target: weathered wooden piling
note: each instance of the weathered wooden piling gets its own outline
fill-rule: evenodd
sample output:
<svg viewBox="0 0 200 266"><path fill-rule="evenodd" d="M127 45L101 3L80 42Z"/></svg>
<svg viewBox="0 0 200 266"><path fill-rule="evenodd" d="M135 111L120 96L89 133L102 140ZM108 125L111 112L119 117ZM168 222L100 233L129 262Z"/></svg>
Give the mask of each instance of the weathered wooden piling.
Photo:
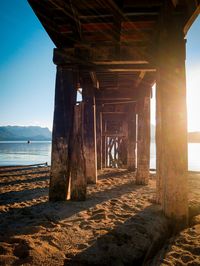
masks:
<svg viewBox="0 0 200 266"><path fill-rule="evenodd" d="M57 67L56 83L55 96L54 119L53 123L52 144L51 172L49 192L49 200L55 201L56 200L66 200L69 188L70 172L70 158L71 154L70 147L70 139L72 135L74 114L74 108L76 101L76 70L67 67L59 64L60 62L56 60L56 57L54 57L54 62L59 65Z"/></svg>
<svg viewBox="0 0 200 266"><path fill-rule="evenodd" d="M136 184L141 185L147 185L149 180L149 174L150 154L150 97L146 96L146 97L139 99L137 103L138 123L137 144L137 165L136 180Z"/></svg>
<svg viewBox="0 0 200 266"><path fill-rule="evenodd" d="M174 11L169 6L165 11L164 22L162 26L163 32L162 38L160 39L159 62L157 85L158 94L157 95L158 110L160 107L161 127L158 125L158 131L160 131L161 145L158 155L160 160L160 170L159 174L161 179L160 184L162 184L161 190L162 198L161 196L164 213L176 222L175 225L178 227L183 226L187 224L188 212L188 198L187 169L188 165L187 156L187 122L186 99L185 57L185 42L182 30L182 20L172 12Z"/></svg>
<svg viewBox="0 0 200 266"><path fill-rule="evenodd" d="M71 200L85 200L86 198L87 181L86 174L86 161L84 151L84 140L83 136L84 122L83 118L84 118L83 114L84 114L84 103L75 106L74 120L73 135L73 147L71 161L71 190L70 188L71 194Z"/></svg>
<svg viewBox="0 0 200 266"><path fill-rule="evenodd" d="M96 184L97 182L97 158L96 137L96 114L95 101L94 92L93 88L86 84L83 88L83 92L84 112L84 151L86 162L86 172L87 182L90 184Z"/></svg>
<svg viewBox="0 0 200 266"><path fill-rule="evenodd" d="M97 155L97 169L100 170L102 169L102 132L101 117L100 106L96 106L96 139Z"/></svg>
<svg viewBox="0 0 200 266"><path fill-rule="evenodd" d="M132 171L135 171L136 167L136 116L135 103L133 104L129 104L128 111L128 133L127 156L127 168Z"/></svg>

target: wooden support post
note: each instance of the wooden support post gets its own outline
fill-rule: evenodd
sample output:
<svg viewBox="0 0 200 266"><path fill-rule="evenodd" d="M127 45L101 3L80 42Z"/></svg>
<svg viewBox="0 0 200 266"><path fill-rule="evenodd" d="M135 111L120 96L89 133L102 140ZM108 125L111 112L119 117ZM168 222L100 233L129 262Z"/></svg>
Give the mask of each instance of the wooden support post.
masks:
<svg viewBox="0 0 200 266"><path fill-rule="evenodd" d="M122 168L126 168L127 166L127 141L126 137L121 137L123 138L118 138L119 140L118 154L120 163L121 164L120 167Z"/></svg>
<svg viewBox="0 0 200 266"><path fill-rule="evenodd" d="M102 136L102 168L106 168L107 166L107 162L106 161L107 157L106 148L106 137L104 136Z"/></svg>
<svg viewBox="0 0 200 266"><path fill-rule="evenodd" d="M137 149L137 167L136 180L136 184L140 185L144 185L148 184L149 178L149 173L150 153L150 97L145 97L143 98L138 100L137 106L138 118Z"/></svg>
<svg viewBox="0 0 200 266"><path fill-rule="evenodd" d="M132 171L135 171L136 165L136 158L135 154L136 142L136 117L135 104L130 104L129 108L128 109L128 139L127 150L128 148L127 155L127 168Z"/></svg>
<svg viewBox="0 0 200 266"><path fill-rule="evenodd" d="M158 133L160 130L161 146L158 140L157 146L159 146L158 157L162 153L160 164L161 169L159 173L161 179L162 189L162 204L163 210L166 216L172 219L174 227L180 228L187 224L188 216L188 194L187 171L188 166L187 155L187 120L186 99L185 64L185 42L183 34L183 24L180 17L166 10L166 19L162 29L163 34L160 39L159 61L158 62L159 66L158 70L157 87L158 92L157 97L157 101L158 111L160 107L161 127L157 129ZM156 126L159 127L159 120Z"/></svg>
<svg viewBox="0 0 200 266"><path fill-rule="evenodd" d="M100 128L101 144L101 168L102 170L105 166L105 137L103 135L103 121L102 112L100 112Z"/></svg>
<svg viewBox="0 0 200 266"><path fill-rule="evenodd" d="M83 146L83 115L84 111L83 108L83 104L80 104L75 106L74 122L73 139L73 148L71 162L71 200L85 200L86 198L86 190L87 184L86 175L85 158Z"/></svg>
<svg viewBox="0 0 200 266"><path fill-rule="evenodd" d="M87 182L90 184L96 184L97 182L97 167L96 136L96 120L95 101L93 89L86 84L83 88L84 113L84 150L86 161L86 170Z"/></svg>
<svg viewBox="0 0 200 266"><path fill-rule="evenodd" d="M104 134L103 136L103 132L105 132L106 127L106 123L104 118L103 120L103 116L101 111L101 132L102 136L101 134L102 146L102 168L106 168L107 166L107 154L106 149L107 147L106 142L107 138L106 138Z"/></svg>
<svg viewBox="0 0 200 266"><path fill-rule="evenodd" d="M76 74L73 69L69 69L62 66L58 66L57 68L56 83L55 96L54 119L53 123L52 146L51 169L50 185L49 192L49 200L55 201L58 200L66 200L68 192L69 187L70 167L70 139L72 134L73 126L74 112L74 108L76 101Z"/></svg>
<svg viewBox="0 0 200 266"><path fill-rule="evenodd" d="M96 135L97 151L97 169L102 169L102 143L101 134L102 136L101 127L101 115L99 106L97 106L96 111Z"/></svg>
<svg viewBox="0 0 200 266"><path fill-rule="evenodd" d="M163 159L162 158L162 139L161 132L162 134L161 121L161 94L159 89L156 83L156 203L161 204L162 202L163 187L162 180L162 169L164 169L164 164L162 167L162 163L164 163Z"/></svg>

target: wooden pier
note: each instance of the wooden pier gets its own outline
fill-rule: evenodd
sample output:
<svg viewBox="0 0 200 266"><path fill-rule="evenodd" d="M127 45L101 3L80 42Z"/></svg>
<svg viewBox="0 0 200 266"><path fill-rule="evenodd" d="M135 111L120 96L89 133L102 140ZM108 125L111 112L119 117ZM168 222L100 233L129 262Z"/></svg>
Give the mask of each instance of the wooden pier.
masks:
<svg viewBox="0 0 200 266"><path fill-rule="evenodd" d="M82 200L87 198L86 189L87 183L98 184L97 170L108 167L125 168L136 171L136 184L141 185L148 185L150 152L150 108L151 88L156 82L156 136L157 158L157 202L162 205L162 209L166 216L173 220L175 226L180 227L187 224L188 217L187 152L187 120L185 70L185 35L198 14L200 10L200 0L194 0L88 0L76 0L72 1L56 0L28 0L31 6L55 45L53 60L57 66L53 131L51 174L49 199L53 201L67 200L70 196L72 200ZM77 90L82 88L83 103L78 104L76 100Z"/></svg>

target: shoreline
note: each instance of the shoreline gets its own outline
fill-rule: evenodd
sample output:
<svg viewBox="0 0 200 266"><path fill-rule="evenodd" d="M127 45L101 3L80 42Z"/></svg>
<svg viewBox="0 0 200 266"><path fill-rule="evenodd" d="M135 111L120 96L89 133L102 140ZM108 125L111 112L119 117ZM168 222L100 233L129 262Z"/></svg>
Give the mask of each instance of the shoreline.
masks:
<svg viewBox="0 0 200 266"><path fill-rule="evenodd" d="M44 163L31 164L23 165L0 165L0 173L2 169L7 169L12 168L12 171L16 170L15 169L15 168L19 170L25 170L27 168L36 167L40 167L44 166L51 167L51 164L48 164L48 162L44 162ZM190 174L200 174L200 169L199 171L191 170L186 171ZM156 174L156 168L151 168L149 169L150 173ZM118 168L113 168L113 170L116 169ZM136 169L137 171L137 168Z"/></svg>

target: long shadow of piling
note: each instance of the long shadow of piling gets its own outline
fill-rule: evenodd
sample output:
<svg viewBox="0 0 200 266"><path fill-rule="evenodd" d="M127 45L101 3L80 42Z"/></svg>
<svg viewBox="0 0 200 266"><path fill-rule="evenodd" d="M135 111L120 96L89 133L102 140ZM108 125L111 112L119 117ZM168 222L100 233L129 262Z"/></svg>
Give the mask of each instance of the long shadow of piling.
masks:
<svg viewBox="0 0 200 266"><path fill-rule="evenodd" d="M47 202L49 201L44 202L34 205L22 208L13 208L5 213L0 213L0 219L5 221L11 217L18 217L19 213L20 224L18 220L10 221L11 228L16 222L18 225L18 234L22 233L24 224L23 221L24 218L28 219L30 214L31 221L35 215L35 225L42 225L43 221L48 219L54 221L54 222L62 220L74 215L75 214L88 209L96 205L113 198L120 197L124 194L130 192L135 191L142 187L134 185L134 180L125 184L117 186L113 188L91 193L88 197L86 201L78 202L67 201L59 202ZM48 188L37 188L32 190L33 194L30 194L30 190L24 191L18 191L18 197L20 194L26 193L26 197L23 197L23 200L28 198L30 200L34 198L36 194L42 196L48 196ZM5 200L5 203L2 199L2 204L8 203L12 202L12 197L14 194L16 197L16 192L12 195L12 192L9 192L10 198ZM15 196L12 203L20 201L20 196L17 200ZM0 229L3 225L1 222ZM19 226L21 225L21 231ZM51 214L54 213L54 215Z"/></svg>
<svg viewBox="0 0 200 266"><path fill-rule="evenodd" d="M32 183L40 181L48 181L49 179L49 175L44 175L46 176L42 176L32 177L20 180L15 180L6 182L2 182L0 183L0 187L8 186L12 186L20 184L28 183ZM21 174L17 175L15 175L15 177L17 176L21 176ZM38 173L40 174L42 173L40 172ZM36 174L37 174L37 173L33 173ZM1 198L1 193L0 196ZM31 174L33 174L32 172Z"/></svg>
<svg viewBox="0 0 200 266"><path fill-rule="evenodd" d="M120 265L131 266L135 265L139 266L143 264L146 258L150 258L155 255L155 254L163 244L170 234L170 228L168 220L163 215L159 206L153 205L148 207L134 215L118 226L106 234L98 238L94 241L93 245L85 249L71 258L71 254L67 255L64 264L66 266L113 266Z"/></svg>
<svg viewBox="0 0 200 266"><path fill-rule="evenodd" d="M59 223L59 221L70 217L77 213L88 209L95 206L100 203L108 201L109 199L121 197L122 195L126 193L135 191L141 188L141 186L135 186L134 179L130 180L124 184L115 185L114 187L110 188L106 188L100 191L92 192L88 195L86 202L71 202L73 201L56 202L52 203L47 201L48 191L48 187L36 188L19 191L12 191L0 195L1 206L8 204L22 203L22 207L14 206L9 209L0 213L0 218L1 222L0 227L0 236L12 236L18 234L23 234L24 228L29 222L33 226L43 225L48 226L47 224L51 225L51 223ZM37 203L36 199L41 197L45 198L45 201ZM35 204L30 206L23 206L30 200L29 204ZM30 201L35 200L34 203ZM16 219L12 219L13 216ZM118 175L115 177L118 178Z"/></svg>
<svg viewBox="0 0 200 266"><path fill-rule="evenodd" d="M169 221L162 215L159 206L153 205L138 212L124 222L114 228L98 238L94 238L92 244L86 248L81 249L76 255L66 254L66 258L64 261L64 266L95 266L138 265L148 265L152 258L164 243L171 233ZM136 186L134 177L123 184L117 183L111 185L115 187L102 186L100 191L94 191L90 192L85 202L76 202L68 201L51 203L47 201L48 191L47 187L28 189L20 191L13 191L0 194L0 200L3 205L28 201L36 200L41 197L45 197L44 201L34 201L31 206L13 207L0 214L0 241L6 241L12 243L13 237L18 235L29 234L34 234L34 228L38 226L42 226L46 228L52 228L61 221L71 217L76 214L94 207L98 204L106 202L109 200L119 198L125 194L135 192L144 186ZM102 181L116 180L129 173L125 170L121 172L112 172L104 173L98 177ZM48 180L48 176L42 176L30 179L14 181L7 182L11 185Z"/></svg>

